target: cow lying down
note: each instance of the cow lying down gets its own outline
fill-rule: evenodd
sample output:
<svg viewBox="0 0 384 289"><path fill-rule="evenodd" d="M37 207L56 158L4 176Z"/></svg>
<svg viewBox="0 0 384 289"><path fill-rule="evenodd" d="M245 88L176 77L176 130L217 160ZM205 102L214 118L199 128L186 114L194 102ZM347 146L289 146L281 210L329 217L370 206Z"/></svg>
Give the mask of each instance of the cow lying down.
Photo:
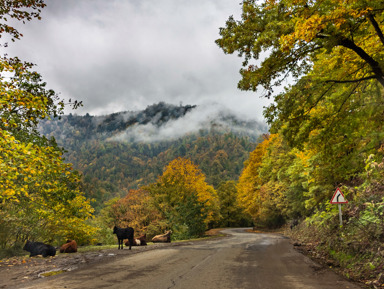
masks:
<svg viewBox="0 0 384 289"><path fill-rule="evenodd" d="M60 247L60 253L73 253L77 252L77 244L75 240L67 240L67 242Z"/></svg>
<svg viewBox="0 0 384 289"><path fill-rule="evenodd" d="M146 240L146 234L143 235L137 238L133 239L133 244L131 244L131 246L145 246L147 245ZM130 242L128 239L125 243L126 246L129 246L130 244Z"/></svg>
<svg viewBox="0 0 384 289"><path fill-rule="evenodd" d="M34 242L27 240L27 241L24 247L23 246L23 250L30 252L30 257L41 255L44 257L53 256L55 256L56 252L56 250L53 246L49 245L39 242Z"/></svg>
<svg viewBox="0 0 384 289"><path fill-rule="evenodd" d="M159 235L157 235L152 238L152 242L156 243L157 242L171 242L171 235L172 231L166 231L165 234Z"/></svg>

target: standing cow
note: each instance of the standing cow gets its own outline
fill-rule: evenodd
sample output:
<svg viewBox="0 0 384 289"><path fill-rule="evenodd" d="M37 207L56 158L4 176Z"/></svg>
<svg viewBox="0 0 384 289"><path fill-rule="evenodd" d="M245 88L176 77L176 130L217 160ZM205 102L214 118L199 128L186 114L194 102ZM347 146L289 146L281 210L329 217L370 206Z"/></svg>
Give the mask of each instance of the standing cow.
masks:
<svg viewBox="0 0 384 289"><path fill-rule="evenodd" d="M128 239L130 243L129 246L129 250L131 250L131 244L133 244L134 240L134 229L130 227L124 228L120 228L116 226L114 226L113 230L113 234L117 234L116 235L118 239L118 249L123 249L123 241L124 239Z"/></svg>

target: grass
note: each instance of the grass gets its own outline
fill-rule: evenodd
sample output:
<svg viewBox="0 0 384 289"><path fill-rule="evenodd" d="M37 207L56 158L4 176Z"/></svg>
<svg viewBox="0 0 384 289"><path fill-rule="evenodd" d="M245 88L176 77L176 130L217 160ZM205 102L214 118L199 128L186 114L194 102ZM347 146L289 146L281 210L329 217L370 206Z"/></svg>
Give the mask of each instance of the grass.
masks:
<svg viewBox="0 0 384 289"><path fill-rule="evenodd" d="M93 245L78 247L78 252L90 252L94 251L107 250L116 248L116 247L115 243L114 245L105 245L99 246Z"/></svg>
<svg viewBox="0 0 384 289"><path fill-rule="evenodd" d="M54 271L45 272L40 274L40 276L48 277L57 275L68 271L64 270L52 270Z"/></svg>

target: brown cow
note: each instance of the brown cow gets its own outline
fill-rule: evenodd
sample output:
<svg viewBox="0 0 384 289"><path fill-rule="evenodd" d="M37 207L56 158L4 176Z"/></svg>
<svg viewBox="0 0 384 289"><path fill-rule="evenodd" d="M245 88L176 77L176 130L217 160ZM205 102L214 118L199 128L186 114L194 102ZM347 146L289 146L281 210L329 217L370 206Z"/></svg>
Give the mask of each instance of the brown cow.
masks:
<svg viewBox="0 0 384 289"><path fill-rule="evenodd" d="M77 252L77 244L75 240L67 240L67 242L60 247L60 253L73 253Z"/></svg>
<svg viewBox="0 0 384 289"><path fill-rule="evenodd" d="M146 234L143 235L137 238L135 238L133 243L132 246L145 246L147 245L146 240ZM128 239L125 243L126 246L129 246L130 243Z"/></svg>
<svg viewBox="0 0 384 289"><path fill-rule="evenodd" d="M156 243L157 242L171 242L171 235L172 231L166 231L165 234L161 235L157 235L152 238L152 242Z"/></svg>

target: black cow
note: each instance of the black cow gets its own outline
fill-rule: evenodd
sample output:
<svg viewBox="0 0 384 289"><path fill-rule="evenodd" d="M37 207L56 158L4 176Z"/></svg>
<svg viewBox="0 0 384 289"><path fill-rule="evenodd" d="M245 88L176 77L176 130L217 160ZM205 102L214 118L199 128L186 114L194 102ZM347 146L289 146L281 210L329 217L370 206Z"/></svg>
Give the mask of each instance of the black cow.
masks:
<svg viewBox="0 0 384 289"><path fill-rule="evenodd" d="M55 256L56 252L56 250L53 246L49 245L39 242L32 242L28 240L27 241L24 247L23 246L23 250L30 252L30 257L41 255L44 257L51 256Z"/></svg>
<svg viewBox="0 0 384 289"><path fill-rule="evenodd" d="M130 227L124 228L120 228L116 226L114 226L113 230L113 234L117 234L116 235L118 239L118 249L123 249L123 241L124 239L128 239L130 244L129 246L129 250L131 250L131 244L133 244L134 240L134 229Z"/></svg>
<svg viewBox="0 0 384 289"><path fill-rule="evenodd" d="M298 219L293 219L290 225L290 228L291 230L299 224L299 223Z"/></svg>

